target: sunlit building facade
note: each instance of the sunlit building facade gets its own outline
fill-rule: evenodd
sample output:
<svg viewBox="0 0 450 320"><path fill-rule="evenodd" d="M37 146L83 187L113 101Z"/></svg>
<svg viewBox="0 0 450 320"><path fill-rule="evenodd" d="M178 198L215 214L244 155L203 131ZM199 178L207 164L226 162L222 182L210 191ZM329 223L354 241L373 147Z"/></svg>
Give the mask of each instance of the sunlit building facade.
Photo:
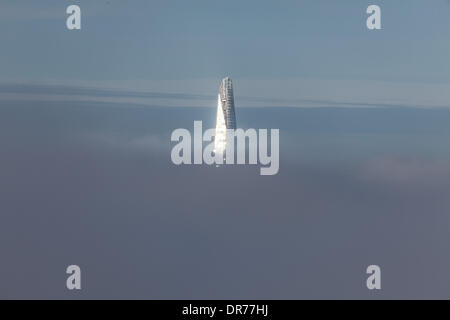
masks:
<svg viewBox="0 0 450 320"><path fill-rule="evenodd" d="M225 77L222 81L219 89L217 111L216 124L215 143L215 147L214 151L217 153L221 153L223 154L226 148L226 129L236 129L236 122L234 100L232 81L229 77Z"/></svg>

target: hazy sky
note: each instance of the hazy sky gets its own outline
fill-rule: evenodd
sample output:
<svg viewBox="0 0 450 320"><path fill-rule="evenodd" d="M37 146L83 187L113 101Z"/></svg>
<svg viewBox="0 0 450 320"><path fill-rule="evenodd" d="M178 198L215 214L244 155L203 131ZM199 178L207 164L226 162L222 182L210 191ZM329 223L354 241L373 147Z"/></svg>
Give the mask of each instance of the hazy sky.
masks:
<svg viewBox="0 0 450 320"><path fill-rule="evenodd" d="M204 1L2 0L0 10L0 298L114 298L255 299L286 298L450 298L450 62L450 2L442 0L376 1L351 0L309 1ZM257 166L175 166L170 159L170 133L177 128L192 129L194 120L204 120L204 128L214 126L219 80L226 75L233 78L238 128L280 128L280 170L277 175L261 177ZM76 292L65 290L67 265L78 264L82 269L82 291ZM365 269L371 263L382 267L382 291L367 291ZM66 30L66 6L76 3L82 8L82 31ZM367 31L365 10L370 3L382 7L382 30Z"/></svg>
<svg viewBox="0 0 450 320"><path fill-rule="evenodd" d="M161 92L194 93L208 95L216 91L219 79L229 74L238 83L239 96L305 100L319 100L329 102L365 104L387 104L417 106L450 106L450 89L450 43L447 36L450 31L450 3L444 0L378 1L287 1L279 2L262 0L256 4L246 1L187 1L138 1L129 2L111 0L85 1L42 1L3 1L0 5L0 54L1 82L28 83L45 83L118 88ZM82 11L82 31L68 31L65 26L65 8L72 3L80 4ZM382 30L368 31L365 22L367 5L376 3L382 7ZM241 101L241 106L267 106L267 103ZM306 102L283 102L287 106L311 106ZM204 106L199 100L194 105ZM172 100L165 104L172 107Z"/></svg>
<svg viewBox="0 0 450 320"><path fill-rule="evenodd" d="M195 119L210 124L215 112L206 108L151 108L80 102L69 104L42 102L16 102L0 107L0 298L172 298L181 299L416 298L449 298L450 194L450 110L389 109L295 108L237 109L237 118L241 126L280 128L280 172L274 176L260 176L258 166L174 166L170 160L170 133L175 127L191 128ZM377 263L382 269L382 291L373 292L365 288L366 266ZM67 291L65 269L70 263L82 267L82 291Z"/></svg>

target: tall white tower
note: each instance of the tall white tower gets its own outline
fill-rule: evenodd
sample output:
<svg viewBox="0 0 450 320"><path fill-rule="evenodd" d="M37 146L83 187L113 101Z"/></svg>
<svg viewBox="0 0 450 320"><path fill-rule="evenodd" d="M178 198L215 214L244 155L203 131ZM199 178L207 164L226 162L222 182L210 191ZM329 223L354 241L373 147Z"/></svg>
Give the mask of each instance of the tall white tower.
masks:
<svg viewBox="0 0 450 320"><path fill-rule="evenodd" d="M222 81L219 89L217 111L216 123L215 144L214 152L223 154L226 148L226 129L236 129L236 122L234 100L232 81L229 77L225 77Z"/></svg>

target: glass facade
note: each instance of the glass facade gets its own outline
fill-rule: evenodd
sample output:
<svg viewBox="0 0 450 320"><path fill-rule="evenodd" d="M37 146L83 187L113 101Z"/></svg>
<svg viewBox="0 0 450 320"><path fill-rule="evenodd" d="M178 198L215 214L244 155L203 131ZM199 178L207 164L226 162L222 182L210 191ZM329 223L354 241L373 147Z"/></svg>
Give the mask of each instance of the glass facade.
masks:
<svg viewBox="0 0 450 320"><path fill-rule="evenodd" d="M234 99L232 81L228 76L221 81L221 84L219 90L219 94L222 106L223 114L224 114L225 124L227 129L236 129L236 123L235 112Z"/></svg>
<svg viewBox="0 0 450 320"><path fill-rule="evenodd" d="M214 152L219 153L224 153L226 148L226 129L236 129L236 122L235 113L234 98L233 91L232 82L230 78L226 77L221 82L219 89L217 111L216 124L215 141L215 145Z"/></svg>

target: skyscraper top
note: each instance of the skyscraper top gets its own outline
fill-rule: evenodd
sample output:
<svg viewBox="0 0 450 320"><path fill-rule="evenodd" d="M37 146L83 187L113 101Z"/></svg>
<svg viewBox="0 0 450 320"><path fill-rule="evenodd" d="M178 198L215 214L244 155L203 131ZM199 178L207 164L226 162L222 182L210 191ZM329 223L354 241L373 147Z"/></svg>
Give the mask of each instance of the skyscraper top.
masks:
<svg viewBox="0 0 450 320"><path fill-rule="evenodd" d="M225 77L221 82L219 90L219 98L221 102L221 106L224 115L225 123L227 129L236 129L236 120L235 113L234 98L232 82L231 78Z"/></svg>
<svg viewBox="0 0 450 320"><path fill-rule="evenodd" d="M236 129L236 122L234 102L233 88L231 79L229 77L225 77L221 82L219 89L217 110L216 125L215 143L215 147L214 151L217 152L223 153L225 149L226 145L226 129Z"/></svg>

